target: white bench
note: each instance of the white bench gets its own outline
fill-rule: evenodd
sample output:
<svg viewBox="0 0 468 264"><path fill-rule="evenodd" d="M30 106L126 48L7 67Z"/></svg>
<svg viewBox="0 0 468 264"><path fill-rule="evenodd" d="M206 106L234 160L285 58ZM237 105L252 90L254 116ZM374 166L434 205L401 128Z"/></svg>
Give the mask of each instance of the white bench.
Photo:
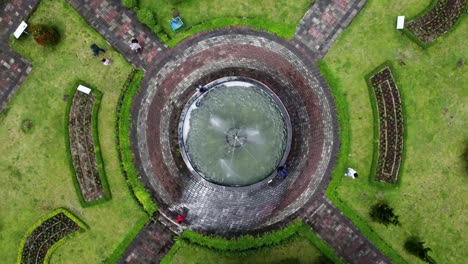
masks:
<svg viewBox="0 0 468 264"><path fill-rule="evenodd" d="M82 85L79 85L77 89L78 91L88 94L91 92L91 89Z"/></svg>
<svg viewBox="0 0 468 264"><path fill-rule="evenodd" d="M405 16L398 16L397 18L397 22L396 29L403 29L404 27Z"/></svg>
<svg viewBox="0 0 468 264"><path fill-rule="evenodd" d="M28 26L26 22L22 21L18 27L13 34L16 39L20 39L18 38L20 37L27 27Z"/></svg>

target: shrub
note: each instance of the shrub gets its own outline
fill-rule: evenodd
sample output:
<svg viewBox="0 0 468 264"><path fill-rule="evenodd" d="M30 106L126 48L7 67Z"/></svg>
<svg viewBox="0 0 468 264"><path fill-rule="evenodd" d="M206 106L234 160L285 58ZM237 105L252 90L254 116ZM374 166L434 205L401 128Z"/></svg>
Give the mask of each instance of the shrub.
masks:
<svg viewBox="0 0 468 264"><path fill-rule="evenodd" d="M158 34L159 33L163 32L163 29L161 25L157 24L153 27L153 31Z"/></svg>
<svg viewBox="0 0 468 264"><path fill-rule="evenodd" d="M48 26L43 24L34 24L29 26L29 31L33 36L36 41L39 45L43 45L54 46L58 44L60 40L60 35L58 31L55 27Z"/></svg>
<svg viewBox="0 0 468 264"><path fill-rule="evenodd" d="M372 220L383 224L387 226L389 224L398 225L399 223L398 216L394 214L393 209L387 203L383 202L379 202L371 207L370 216Z"/></svg>
<svg viewBox="0 0 468 264"><path fill-rule="evenodd" d="M22 121L21 126L21 130L25 133L29 132L29 130L30 132L33 126L33 124L32 120L28 119L26 119Z"/></svg>
<svg viewBox="0 0 468 264"><path fill-rule="evenodd" d="M405 250L409 252L411 254L415 255L421 259L422 260L428 263L434 264L436 263L434 259L433 259L428 255L431 250L430 248L426 247L424 247L424 243L419 237L415 236L410 236L406 241L404 245Z"/></svg>
<svg viewBox="0 0 468 264"><path fill-rule="evenodd" d="M133 9L137 7L138 7L138 0L122 0L122 4L127 8L129 9Z"/></svg>
<svg viewBox="0 0 468 264"><path fill-rule="evenodd" d="M154 16L153 12L149 9L147 8L142 8L136 11L138 19L144 24L151 28L155 26L157 23Z"/></svg>

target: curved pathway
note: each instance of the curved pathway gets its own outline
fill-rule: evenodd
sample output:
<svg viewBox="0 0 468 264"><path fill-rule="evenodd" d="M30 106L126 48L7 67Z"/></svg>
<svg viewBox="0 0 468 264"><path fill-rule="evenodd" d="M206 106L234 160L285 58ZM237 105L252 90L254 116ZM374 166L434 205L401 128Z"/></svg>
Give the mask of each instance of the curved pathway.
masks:
<svg viewBox="0 0 468 264"><path fill-rule="evenodd" d="M110 42L113 47L120 52L135 66L147 70L151 69L160 59L160 55L168 48L160 42L152 32L140 23L132 12L125 9L118 0L68 0L71 4L85 19L93 27ZM323 192L317 192L300 212L300 217L334 249L346 262L353 263L391 263L367 238L362 235L346 217L323 196ZM341 32L352 20L366 2L365 0L318 0L305 15L298 27L295 38L291 41L293 45L300 47L313 54L315 58L323 57ZM159 217L158 221L148 223L127 250L120 262L151 263L161 259L173 243L174 236L180 232L180 227L174 226L170 227L169 221L164 217ZM138 38L143 44L144 51L140 54L132 53L128 47L131 38ZM16 19L21 22L33 10L38 0L17 0L13 3L21 3L19 7L29 4L33 5L22 19ZM4 61L12 62L12 53L2 52L0 56ZM326 175L327 179L321 183L323 191L327 185L330 175ZM24 63L27 67L18 72L27 73L28 63ZM3 36L1 45L5 44L6 40ZM4 81L1 81L0 86L3 90ZM16 81L10 81L15 85L19 85ZM2 62L3 67L9 68ZM153 255L146 255L151 251Z"/></svg>

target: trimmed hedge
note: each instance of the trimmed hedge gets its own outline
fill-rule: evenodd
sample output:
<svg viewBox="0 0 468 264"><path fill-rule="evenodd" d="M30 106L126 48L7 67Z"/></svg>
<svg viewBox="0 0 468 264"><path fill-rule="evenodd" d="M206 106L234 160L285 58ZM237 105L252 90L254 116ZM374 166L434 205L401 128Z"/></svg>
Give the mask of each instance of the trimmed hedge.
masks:
<svg viewBox="0 0 468 264"><path fill-rule="evenodd" d="M400 165L399 172L399 176L396 182L392 184L377 181L372 176L376 171L378 158L379 130L379 116L377 108L377 104L370 79L374 75L381 71L384 67L389 67L396 82L397 78L397 73L394 68L390 61L386 61L380 65L373 70L365 76L365 80L368 87L369 97L372 109L373 115L373 155L369 177L369 183L375 186L392 189L397 186L400 186L401 182L401 178L403 175L403 170L404 162L406 157L407 129L403 129L403 150ZM403 116L407 116L405 109L403 97L403 90L399 84L400 89L399 89L401 101L402 112ZM405 119L403 119L403 126L406 127Z"/></svg>
<svg viewBox="0 0 468 264"><path fill-rule="evenodd" d="M335 101L338 123L339 123L340 151L337 158L337 162L332 174L332 178L326 191L326 195L356 226L367 238L371 241L388 257L395 263L406 263L400 255L389 246L386 242L381 239L379 235L372 230L366 222L360 217L338 197L335 190L339 185L343 177L343 173L346 169L347 161L350 150L349 146L350 138L349 109L341 83L333 74L326 63L322 60L318 60L317 63L321 76L323 76L329 87Z"/></svg>
<svg viewBox="0 0 468 264"><path fill-rule="evenodd" d="M414 42L420 47L423 49L426 49L432 46L440 40L444 36L441 36L434 41L430 43L426 43L422 41L415 35L406 27L405 28L401 30L403 34L407 36L408 38ZM432 0L430 4L420 12L414 16L412 17L406 18L406 20L405 24L410 22L424 15L432 10L436 5L438 1L439 0ZM444 35L448 35L449 34L458 27L459 24L465 19L466 19L466 15L464 14L468 8L468 1L465 6L465 12L462 12L461 16L459 18L455 23Z"/></svg>
<svg viewBox="0 0 468 264"><path fill-rule="evenodd" d="M188 245L193 244L209 248L221 254L225 253L234 254L245 254L245 251L252 250L257 250L264 247L276 246L286 242L295 237L304 237L321 251L323 255L324 255L335 263L343 263L331 248L313 233L308 226L301 221L297 220L285 228L281 230L270 232L257 237L248 235L229 240L221 237L211 236L205 236L189 230L185 230L178 240L160 263L170 263L172 259L177 252L179 248L185 244Z"/></svg>
<svg viewBox="0 0 468 264"><path fill-rule="evenodd" d="M80 230L64 237L57 242L51 247L49 249L44 259L44 263L48 263L51 256L55 249L65 242L65 238L70 238L77 234L77 233L81 233L88 229L88 226L77 217L73 214L64 208L58 208L52 212L40 218L34 225L29 228L25 234L20 242L18 251L17 264L21 264L22 257L22 253L26 242L28 238L36 228L40 226L44 222L50 218L60 213L64 214L68 217L80 227Z"/></svg>
<svg viewBox="0 0 468 264"><path fill-rule="evenodd" d="M153 201L149 193L142 184L138 178L139 176L137 170L134 165L134 155L131 148L130 136L131 126L131 108L133 99L138 92L143 75L143 71L134 69L128 78L123 88L117 105L116 138L119 158L121 166L121 169L134 196L138 203L141 204L145 212L151 217L157 210L157 206Z"/></svg>
<svg viewBox="0 0 468 264"><path fill-rule="evenodd" d="M102 97L102 93L98 90L81 81L78 81L74 83L70 92L66 108L65 123L65 144L74 186L80 203L82 207L87 207L106 202L112 198L111 192L109 186L105 172L105 168L100 148L98 128L98 120L99 108ZM69 116L73 98L77 90L78 84L80 84L92 89L92 93L96 94L96 100L93 107L92 114L92 132L95 154L99 175L102 185L104 196L96 201L87 202L84 200L73 163L73 160L70 147L69 128Z"/></svg>

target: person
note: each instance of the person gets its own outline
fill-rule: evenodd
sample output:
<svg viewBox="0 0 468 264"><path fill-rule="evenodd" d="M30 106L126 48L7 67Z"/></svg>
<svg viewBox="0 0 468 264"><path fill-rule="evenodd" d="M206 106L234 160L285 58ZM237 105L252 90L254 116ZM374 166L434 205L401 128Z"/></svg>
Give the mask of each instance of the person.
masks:
<svg viewBox="0 0 468 264"><path fill-rule="evenodd" d="M107 66L110 65L111 61L109 59L103 58L101 61L103 65Z"/></svg>
<svg viewBox="0 0 468 264"><path fill-rule="evenodd" d="M277 168L277 171L278 175L284 178L288 176L288 171L286 167L286 165L282 166L281 166Z"/></svg>
<svg viewBox="0 0 468 264"><path fill-rule="evenodd" d="M181 215L179 215L176 220L176 223L179 224L185 220L185 217Z"/></svg>
<svg viewBox="0 0 468 264"><path fill-rule="evenodd" d="M130 46L131 50L135 51L136 52L140 52L142 50L138 40L136 39L132 39L131 42Z"/></svg>
<svg viewBox="0 0 468 264"><path fill-rule="evenodd" d="M358 173L352 168L347 168L347 170L345 174L346 177L351 177L349 178L356 179L358 177Z"/></svg>
<svg viewBox="0 0 468 264"><path fill-rule="evenodd" d="M203 86L201 85L198 85L196 89L200 94L202 94L208 90Z"/></svg>
<svg viewBox="0 0 468 264"><path fill-rule="evenodd" d="M101 52L105 53L106 51L105 49L101 48L95 44L93 43L90 47L93 53L93 56L96 57L98 56L100 52Z"/></svg>

